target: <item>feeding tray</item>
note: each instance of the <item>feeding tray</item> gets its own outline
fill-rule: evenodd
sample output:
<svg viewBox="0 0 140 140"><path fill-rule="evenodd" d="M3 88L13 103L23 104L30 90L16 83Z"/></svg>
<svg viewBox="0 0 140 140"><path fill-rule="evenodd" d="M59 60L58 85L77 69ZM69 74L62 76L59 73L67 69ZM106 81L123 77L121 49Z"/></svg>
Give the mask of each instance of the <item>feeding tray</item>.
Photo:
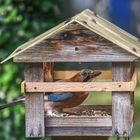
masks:
<svg viewBox="0 0 140 140"><path fill-rule="evenodd" d="M74 135L80 136L84 135L85 136L101 136L99 135L107 136L111 136L112 126L111 105L94 105L96 106L90 105L83 105L69 109L64 109L64 112L71 112L69 113L64 113L59 116L56 116L54 113L54 117L52 114L51 116L45 115L45 125L46 135L49 136L76 136Z"/></svg>

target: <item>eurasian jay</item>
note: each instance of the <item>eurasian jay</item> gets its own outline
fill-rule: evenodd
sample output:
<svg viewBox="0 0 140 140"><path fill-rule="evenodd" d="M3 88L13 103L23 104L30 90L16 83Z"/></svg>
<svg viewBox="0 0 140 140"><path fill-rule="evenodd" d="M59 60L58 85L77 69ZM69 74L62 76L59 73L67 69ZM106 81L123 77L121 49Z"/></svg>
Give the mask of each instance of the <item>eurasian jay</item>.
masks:
<svg viewBox="0 0 140 140"><path fill-rule="evenodd" d="M55 110L57 112L63 112L63 108L71 108L80 105L87 97L89 92L78 92L76 93L59 93L55 94L51 93L45 93L44 99L45 101L47 100L52 106L49 105L49 112L51 109L51 112ZM56 81L58 82L88 82L93 80L91 79L93 79L101 74L101 72L96 70L97 71L95 71L88 69L83 69L75 75L69 79L62 80ZM2 109L13 106L14 105L25 102L25 96L21 97L21 98L6 104L0 106L0 109Z"/></svg>

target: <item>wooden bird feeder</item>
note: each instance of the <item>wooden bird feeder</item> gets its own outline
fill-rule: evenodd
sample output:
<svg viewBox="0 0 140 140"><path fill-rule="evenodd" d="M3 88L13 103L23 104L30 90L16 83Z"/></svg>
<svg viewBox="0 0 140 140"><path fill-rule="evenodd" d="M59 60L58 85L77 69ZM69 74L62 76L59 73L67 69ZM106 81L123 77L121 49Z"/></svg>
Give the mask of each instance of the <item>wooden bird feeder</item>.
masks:
<svg viewBox="0 0 140 140"><path fill-rule="evenodd" d="M89 10L84 10L84 11L67 20L55 27L31 40L17 48L10 56L5 59L2 63L12 58L16 62L24 63L25 68L24 73L24 81L22 84L22 89L25 93L26 99L25 104L26 114L26 136L29 137L62 136L107 136L130 137L131 135L133 124L134 102L134 92L137 82L137 74L135 70L135 61L138 61L140 57L140 43L138 39L118 27L117 27ZM98 91L96 92L105 91L112 91L112 105L87 105L89 106L83 105L69 109L74 112L79 112L88 109L105 111L111 115L89 116L73 116L49 117L45 115L46 110L45 106L48 104L44 100L44 92L76 92L78 91ZM54 69L54 65L63 63L62 62L69 64L72 62L80 62L98 64L111 64L111 71L103 71L99 79L106 79L106 81L92 82L62 82L60 83L52 81L58 79L65 79L74 75L78 71L63 70L59 71ZM105 76L109 74L109 77ZM112 79L109 82L108 79Z"/></svg>

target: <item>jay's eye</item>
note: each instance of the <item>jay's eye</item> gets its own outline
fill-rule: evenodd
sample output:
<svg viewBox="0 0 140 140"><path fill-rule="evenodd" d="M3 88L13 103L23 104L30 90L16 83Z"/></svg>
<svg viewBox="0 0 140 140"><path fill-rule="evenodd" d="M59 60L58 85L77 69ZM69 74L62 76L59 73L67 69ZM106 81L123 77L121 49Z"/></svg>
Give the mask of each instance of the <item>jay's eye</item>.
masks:
<svg viewBox="0 0 140 140"><path fill-rule="evenodd" d="M81 74L83 77L87 77L88 76L88 72L87 74L86 70L82 70L81 73Z"/></svg>
<svg viewBox="0 0 140 140"><path fill-rule="evenodd" d="M83 76L86 77L89 75L85 72L84 74L83 72Z"/></svg>

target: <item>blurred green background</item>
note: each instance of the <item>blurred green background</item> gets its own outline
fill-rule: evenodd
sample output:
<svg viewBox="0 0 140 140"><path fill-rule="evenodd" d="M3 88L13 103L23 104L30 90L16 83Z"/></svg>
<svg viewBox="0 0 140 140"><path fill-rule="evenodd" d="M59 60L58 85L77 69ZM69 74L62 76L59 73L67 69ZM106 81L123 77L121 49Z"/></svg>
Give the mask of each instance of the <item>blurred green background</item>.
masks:
<svg viewBox="0 0 140 140"><path fill-rule="evenodd" d="M57 24L65 18L77 12L82 9L86 7L82 7L77 10L76 9L79 5L77 0L77 7L75 8L76 4L69 3L74 2L73 0L69 1L63 0L0 0L0 60L2 60L16 48L23 43L49 29ZM11 60L6 63L0 66L0 104L12 101L13 99L17 98L22 95L20 91L20 84L23 79L23 66L20 64L17 65ZM25 135L25 130L24 109L24 105L19 105L0 111L0 140L26 140ZM139 103L140 101L140 94L139 96L140 87L137 87L136 91L135 102L135 122L132 140L138 140L140 137L140 107ZM102 15L109 20L109 14L104 13L108 11L106 5L108 2L108 0L104 1L105 0L92 0L91 2L97 4L94 4L93 8L91 7L90 0L86 0L87 4L88 2L91 8L97 10L98 13ZM111 95L102 94L98 94L98 95L90 97L87 103L95 102L93 103L97 104L100 102L105 103L111 103ZM100 5L103 10L103 5L104 7L104 11L99 11L101 10ZM80 3L82 4L81 0ZM85 6L84 2L83 5Z"/></svg>

